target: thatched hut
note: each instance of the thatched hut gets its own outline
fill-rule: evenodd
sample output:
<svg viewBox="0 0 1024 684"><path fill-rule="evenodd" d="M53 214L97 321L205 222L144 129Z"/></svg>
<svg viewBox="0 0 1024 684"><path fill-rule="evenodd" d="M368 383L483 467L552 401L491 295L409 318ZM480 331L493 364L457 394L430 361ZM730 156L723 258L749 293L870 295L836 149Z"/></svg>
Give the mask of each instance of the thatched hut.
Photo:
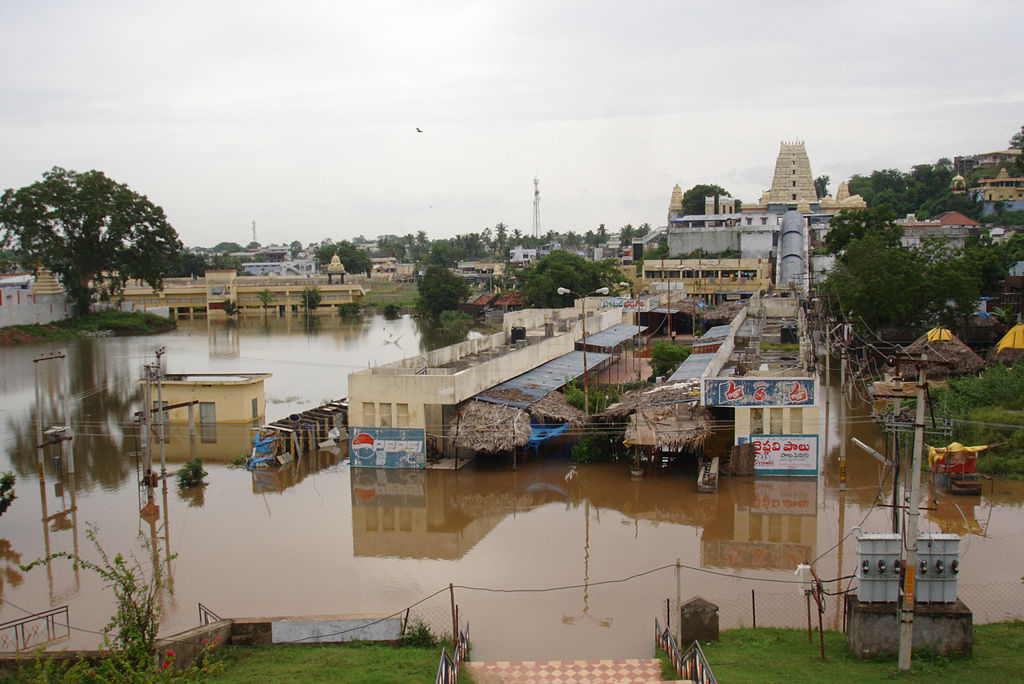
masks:
<svg viewBox="0 0 1024 684"><path fill-rule="evenodd" d="M928 372L929 378L938 379L946 377L978 373L985 366L985 361L950 331L944 328L934 328L903 349L904 353L918 358L921 353L928 353L929 359L949 362L949 367L935 366L930 368ZM898 369L904 377L916 377L916 371L910 364L898 364Z"/></svg>
<svg viewBox="0 0 1024 684"><path fill-rule="evenodd" d="M989 361L1011 365L1019 361L1024 360L1024 324L1018 323L1005 334L989 354Z"/></svg>
<svg viewBox="0 0 1024 684"><path fill-rule="evenodd" d="M642 406L633 413L625 431L625 440L634 445L652 447L660 450L677 451L702 447L712 432L708 424L706 410L696 404L673 403Z"/></svg>
<svg viewBox="0 0 1024 684"><path fill-rule="evenodd" d="M452 438L455 447L470 449L480 453L497 453L511 451L528 443L532 431L530 417L526 410L496 403L471 400L458 406L448 424L448 435Z"/></svg>
<svg viewBox="0 0 1024 684"><path fill-rule="evenodd" d="M552 392L533 402L526 409L494 402L473 400L467 401L456 409L448 424L448 432L456 447L470 449L480 453L493 453L508 452L527 445L533 432L531 422L568 424L570 429L578 429L586 423L586 414L569 404L560 392ZM509 401L522 401L524 397L531 399L527 394L514 390L501 390L506 395L501 397Z"/></svg>

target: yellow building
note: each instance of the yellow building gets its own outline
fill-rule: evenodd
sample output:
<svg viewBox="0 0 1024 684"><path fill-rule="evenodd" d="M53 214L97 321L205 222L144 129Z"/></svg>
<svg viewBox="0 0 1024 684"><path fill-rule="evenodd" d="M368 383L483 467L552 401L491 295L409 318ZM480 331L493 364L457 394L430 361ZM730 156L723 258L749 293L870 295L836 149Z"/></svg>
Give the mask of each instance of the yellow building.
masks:
<svg viewBox="0 0 1024 684"><path fill-rule="evenodd" d="M1008 202L1024 200L1024 177L1015 177L1008 174L1006 168L1002 168L997 176L993 178L979 178L975 190L981 195L981 199L988 202Z"/></svg>
<svg viewBox="0 0 1024 684"><path fill-rule="evenodd" d="M330 282L328 276L299 277L277 276L240 276L233 270L206 271L204 279L177 278L164 279L162 290L155 290L139 280L127 285L121 295L124 308L131 310L141 310L167 306L174 317L192 317L196 315L207 315L211 317L224 317L225 302L229 300L236 304L240 314L257 313L268 311L284 315L302 310L302 293L306 287L317 286L322 298L318 308L322 311L330 311L335 305L363 301L366 292L359 283ZM259 295L266 289L272 296L266 305Z"/></svg>
<svg viewBox="0 0 1024 684"><path fill-rule="evenodd" d="M766 259L655 259L643 261L643 277L639 283L640 288L650 291L669 288L673 292L684 291L686 296L692 297L701 296L713 303L734 299L744 299L756 292L770 289L772 282L772 262Z"/></svg>
<svg viewBox="0 0 1024 684"><path fill-rule="evenodd" d="M163 434L167 455L173 460L185 460L194 456L224 460L248 452L251 448L253 429L265 421L264 381L271 373L236 373L224 374L194 373L190 374L167 374L162 379L159 394L164 406L168 406L165 430L160 427L160 414L153 414L153 434L154 451ZM158 406L158 391L156 383L151 383L149 390L154 409Z"/></svg>

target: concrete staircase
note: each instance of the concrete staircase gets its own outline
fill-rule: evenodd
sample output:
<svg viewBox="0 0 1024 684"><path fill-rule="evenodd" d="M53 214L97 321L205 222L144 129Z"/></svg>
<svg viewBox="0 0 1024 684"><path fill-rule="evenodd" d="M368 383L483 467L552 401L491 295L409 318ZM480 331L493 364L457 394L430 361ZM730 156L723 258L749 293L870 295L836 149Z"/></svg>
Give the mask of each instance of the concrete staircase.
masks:
<svg viewBox="0 0 1024 684"><path fill-rule="evenodd" d="M656 659L616 659L612 660L528 661L468 662L464 665L478 684L655 684L662 682L660 661Z"/></svg>

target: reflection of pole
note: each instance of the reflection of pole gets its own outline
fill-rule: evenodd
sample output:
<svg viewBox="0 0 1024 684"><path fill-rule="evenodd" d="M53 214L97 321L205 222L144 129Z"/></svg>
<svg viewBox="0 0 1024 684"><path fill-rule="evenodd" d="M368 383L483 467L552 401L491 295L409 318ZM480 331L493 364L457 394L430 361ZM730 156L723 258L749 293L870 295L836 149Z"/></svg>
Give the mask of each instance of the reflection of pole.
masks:
<svg viewBox="0 0 1024 684"><path fill-rule="evenodd" d="M903 604L900 610L900 635L898 665L898 670L903 671L909 670L911 663L911 650L913 631L915 577L917 559L918 511L920 495L920 479L921 459L923 448L923 433L925 414L925 395L927 371L926 355L922 353L918 373L917 402L915 422L915 433L911 467L908 477L911 485L908 518L903 537L907 538Z"/></svg>
<svg viewBox="0 0 1024 684"><path fill-rule="evenodd" d="M171 554L169 536L169 524L168 505L167 501L168 493L167 481L165 476L162 483L162 494L164 514L163 529L165 544L165 557L167 560L167 570L168 586L169 592L173 594L173 576L171 564Z"/></svg>
<svg viewBox="0 0 1024 684"><path fill-rule="evenodd" d="M843 574L843 540L844 542L846 495L844 491L840 491L839 496L839 529L838 531L839 537L837 563L836 582L836 597L841 596L841 586ZM836 626L835 628L838 632L839 626L840 610L838 608L835 612ZM837 597L837 605L839 600Z"/></svg>
<svg viewBox="0 0 1024 684"><path fill-rule="evenodd" d="M164 404L162 400L162 384L163 370L161 357L164 353L164 348L161 348L156 351L157 363L157 403L159 407L159 441L161 468L161 476L166 478L165 442L167 438L167 434L166 413L164 409Z"/></svg>
<svg viewBox="0 0 1024 684"><path fill-rule="evenodd" d="M681 565L678 557L675 564L676 594L676 611L675 611L677 618L677 644L681 643L682 631L681 606Z"/></svg>
<svg viewBox="0 0 1024 684"><path fill-rule="evenodd" d="M840 478L839 490L843 492L846 488L846 440L845 436L846 424L846 399L845 395L846 379L846 361L845 346L842 346L840 354L841 375L840 392L840 429L841 433L839 462Z"/></svg>

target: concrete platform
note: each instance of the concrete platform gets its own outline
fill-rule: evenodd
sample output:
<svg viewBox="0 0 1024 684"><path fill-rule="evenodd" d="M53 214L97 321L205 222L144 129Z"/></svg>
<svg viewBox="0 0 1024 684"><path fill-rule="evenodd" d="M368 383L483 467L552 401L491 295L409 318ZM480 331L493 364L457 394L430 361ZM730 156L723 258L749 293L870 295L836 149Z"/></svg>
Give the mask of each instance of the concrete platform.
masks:
<svg viewBox="0 0 1024 684"><path fill-rule="evenodd" d="M968 656L972 655L973 633L973 614L963 602L958 600L954 603L920 603L915 605L912 648L927 648L938 654L946 655L956 653ZM846 639L847 647L859 657L866 658L882 655L896 655L899 649L899 619L896 603L864 603L852 596L848 601L846 609L847 624Z"/></svg>

